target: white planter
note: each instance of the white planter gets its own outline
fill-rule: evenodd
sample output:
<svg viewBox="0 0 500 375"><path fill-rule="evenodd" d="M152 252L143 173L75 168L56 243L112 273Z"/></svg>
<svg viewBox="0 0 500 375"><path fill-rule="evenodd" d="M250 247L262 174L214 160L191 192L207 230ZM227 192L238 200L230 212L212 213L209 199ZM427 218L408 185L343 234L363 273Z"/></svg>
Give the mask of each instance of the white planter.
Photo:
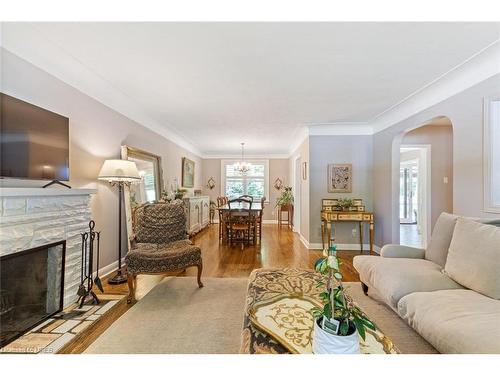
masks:
<svg viewBox="0 0 500 375"><path fill-rule="evenodd" d="M359 342L359 338L357 330L352 334L348 336L341 336L332 334L323 330L318 324L318 320L316 318L314 326L312 346L314 354L360 354Z"/></svg>

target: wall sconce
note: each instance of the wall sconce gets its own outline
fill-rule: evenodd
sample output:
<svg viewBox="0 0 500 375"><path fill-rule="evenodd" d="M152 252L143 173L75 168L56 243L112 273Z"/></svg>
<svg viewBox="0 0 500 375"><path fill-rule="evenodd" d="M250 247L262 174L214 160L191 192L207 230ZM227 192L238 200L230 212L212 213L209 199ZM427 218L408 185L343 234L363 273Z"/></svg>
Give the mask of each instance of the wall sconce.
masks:
<svg viewBox="0 0 500 375"><path fill-rule="evenodd" d="M213 177L210 177L207 183L207 187L212 190L215 186L215 181Z"/></svg>
<svg viewBox="0 0 500 375"><path fill-rule="evenodd" d="M279 178L277 178L274 183L274 187L276 190L280 190L283 186L283 181Z"/></svg>

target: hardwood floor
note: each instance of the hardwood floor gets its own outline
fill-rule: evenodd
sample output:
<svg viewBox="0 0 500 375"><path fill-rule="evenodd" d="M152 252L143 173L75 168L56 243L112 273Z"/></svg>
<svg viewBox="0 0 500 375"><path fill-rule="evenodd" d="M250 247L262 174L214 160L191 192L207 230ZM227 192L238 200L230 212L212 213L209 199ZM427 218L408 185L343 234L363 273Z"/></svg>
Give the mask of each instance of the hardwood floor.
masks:
<svg viewBox="0 0 500 375"><path fill-rule="evenodd" d="M248 277L252 270L259 268L278 268L291 267L312 269L315 262L322 253L320 250L308 250L301 242L298 235L286 227L280 228L276 225L271 224L263 225L262 245L247 246L242 249L240 245L229 246L224 243L220 243L218 237L218 225L214 224L198 234L192 240L202 249L203 263L203 277L232 277L237 278ZM359 276L352 264L353 257L359 255L359 251L345 251L339 250L338 255L342 262L342 269L345 281L359 281ZM139 299L161 281L166 276L146 275L138 275L137 298ZM127 284L113 285L104 282L105 293L128 293ZM196 269L192 268L176 274L180 276L196 276Z"/></svg>
<svg viewBox="0 0 500 375"><path fill-rule="evenodd" d="M219 243L218 236L218 227L216 223L195 236L192 240L202 249L203 263L203 273L202 278L213 277L222 277L245 278L256 268L278 268L291 267L312 269L315 262L323 252L319 250L308 250L301 242L298 235L286 227L279 228L276 224L263 225L262 244L243 248L239 245L229 246L224 243ZM110 317L76 340L64 353L80 354L106 330L109 326L132 306L122 303L113 313ZM359 281L359 276L352 264L353 257L359 255L359 251L343 251L339 250L338 255L342 262L341 266L345 281ZM136 299L140 299L145 295L168 275L138 275L137 282ZM113 274L103 278L104 294L128 294L128 284L111 285L106 282ZM180 272L170 274L178 276L196 276L196 267Z"/></svg>

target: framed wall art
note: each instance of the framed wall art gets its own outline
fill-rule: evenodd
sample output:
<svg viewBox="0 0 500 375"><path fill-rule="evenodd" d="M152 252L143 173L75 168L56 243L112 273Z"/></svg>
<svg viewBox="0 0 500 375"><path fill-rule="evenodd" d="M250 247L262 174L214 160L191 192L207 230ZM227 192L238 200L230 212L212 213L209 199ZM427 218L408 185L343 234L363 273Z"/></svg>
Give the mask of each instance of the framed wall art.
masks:
<svg viewBox="0 0 500 375"><path fill-rule="evenodd" d="M183 156L182 161L182 182L181 180L182 187L189 188L194 188L194 184L195 162Z"/></svg>
<svg viewBox="0 0 500 375"><path fill-rule="evenodd" d="M352 164L328 164L328 193L352 193Z"/></svg>

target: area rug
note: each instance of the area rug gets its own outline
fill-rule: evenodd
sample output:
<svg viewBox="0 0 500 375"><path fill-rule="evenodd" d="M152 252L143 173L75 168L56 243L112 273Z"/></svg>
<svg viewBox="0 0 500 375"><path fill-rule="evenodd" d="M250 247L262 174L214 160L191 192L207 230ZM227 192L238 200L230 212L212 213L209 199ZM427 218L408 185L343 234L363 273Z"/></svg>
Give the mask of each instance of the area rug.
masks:
<svg viewBox="0 0 500 375"><path fill-rule="evenodd" d="M198 288L195 279L191 277L171 277L162 281L115 322L94 342L83 353L95 354L160 353L183 354L223 354L238 353L244 313L244 307L247 284L247 279L217 278L203 278L204 288Z"/></svg>
<svg viewBox="0 0 500 375"><path fill-rule="evenodd" d="M195 279L190 277L175 277L165 279L153 289L115 322L93 343L83 352L88 354L139 353L202 354L239 353L244 313L245 300L247 289L248 279L214 278L203 278L204 288L197 288ZM393 342L402 353L414 354L427 353L436 353L435 349L403 322L391 309L362 293L360 283L346 283L353 298L358 304L376 323L379 327Z"/></svg>

